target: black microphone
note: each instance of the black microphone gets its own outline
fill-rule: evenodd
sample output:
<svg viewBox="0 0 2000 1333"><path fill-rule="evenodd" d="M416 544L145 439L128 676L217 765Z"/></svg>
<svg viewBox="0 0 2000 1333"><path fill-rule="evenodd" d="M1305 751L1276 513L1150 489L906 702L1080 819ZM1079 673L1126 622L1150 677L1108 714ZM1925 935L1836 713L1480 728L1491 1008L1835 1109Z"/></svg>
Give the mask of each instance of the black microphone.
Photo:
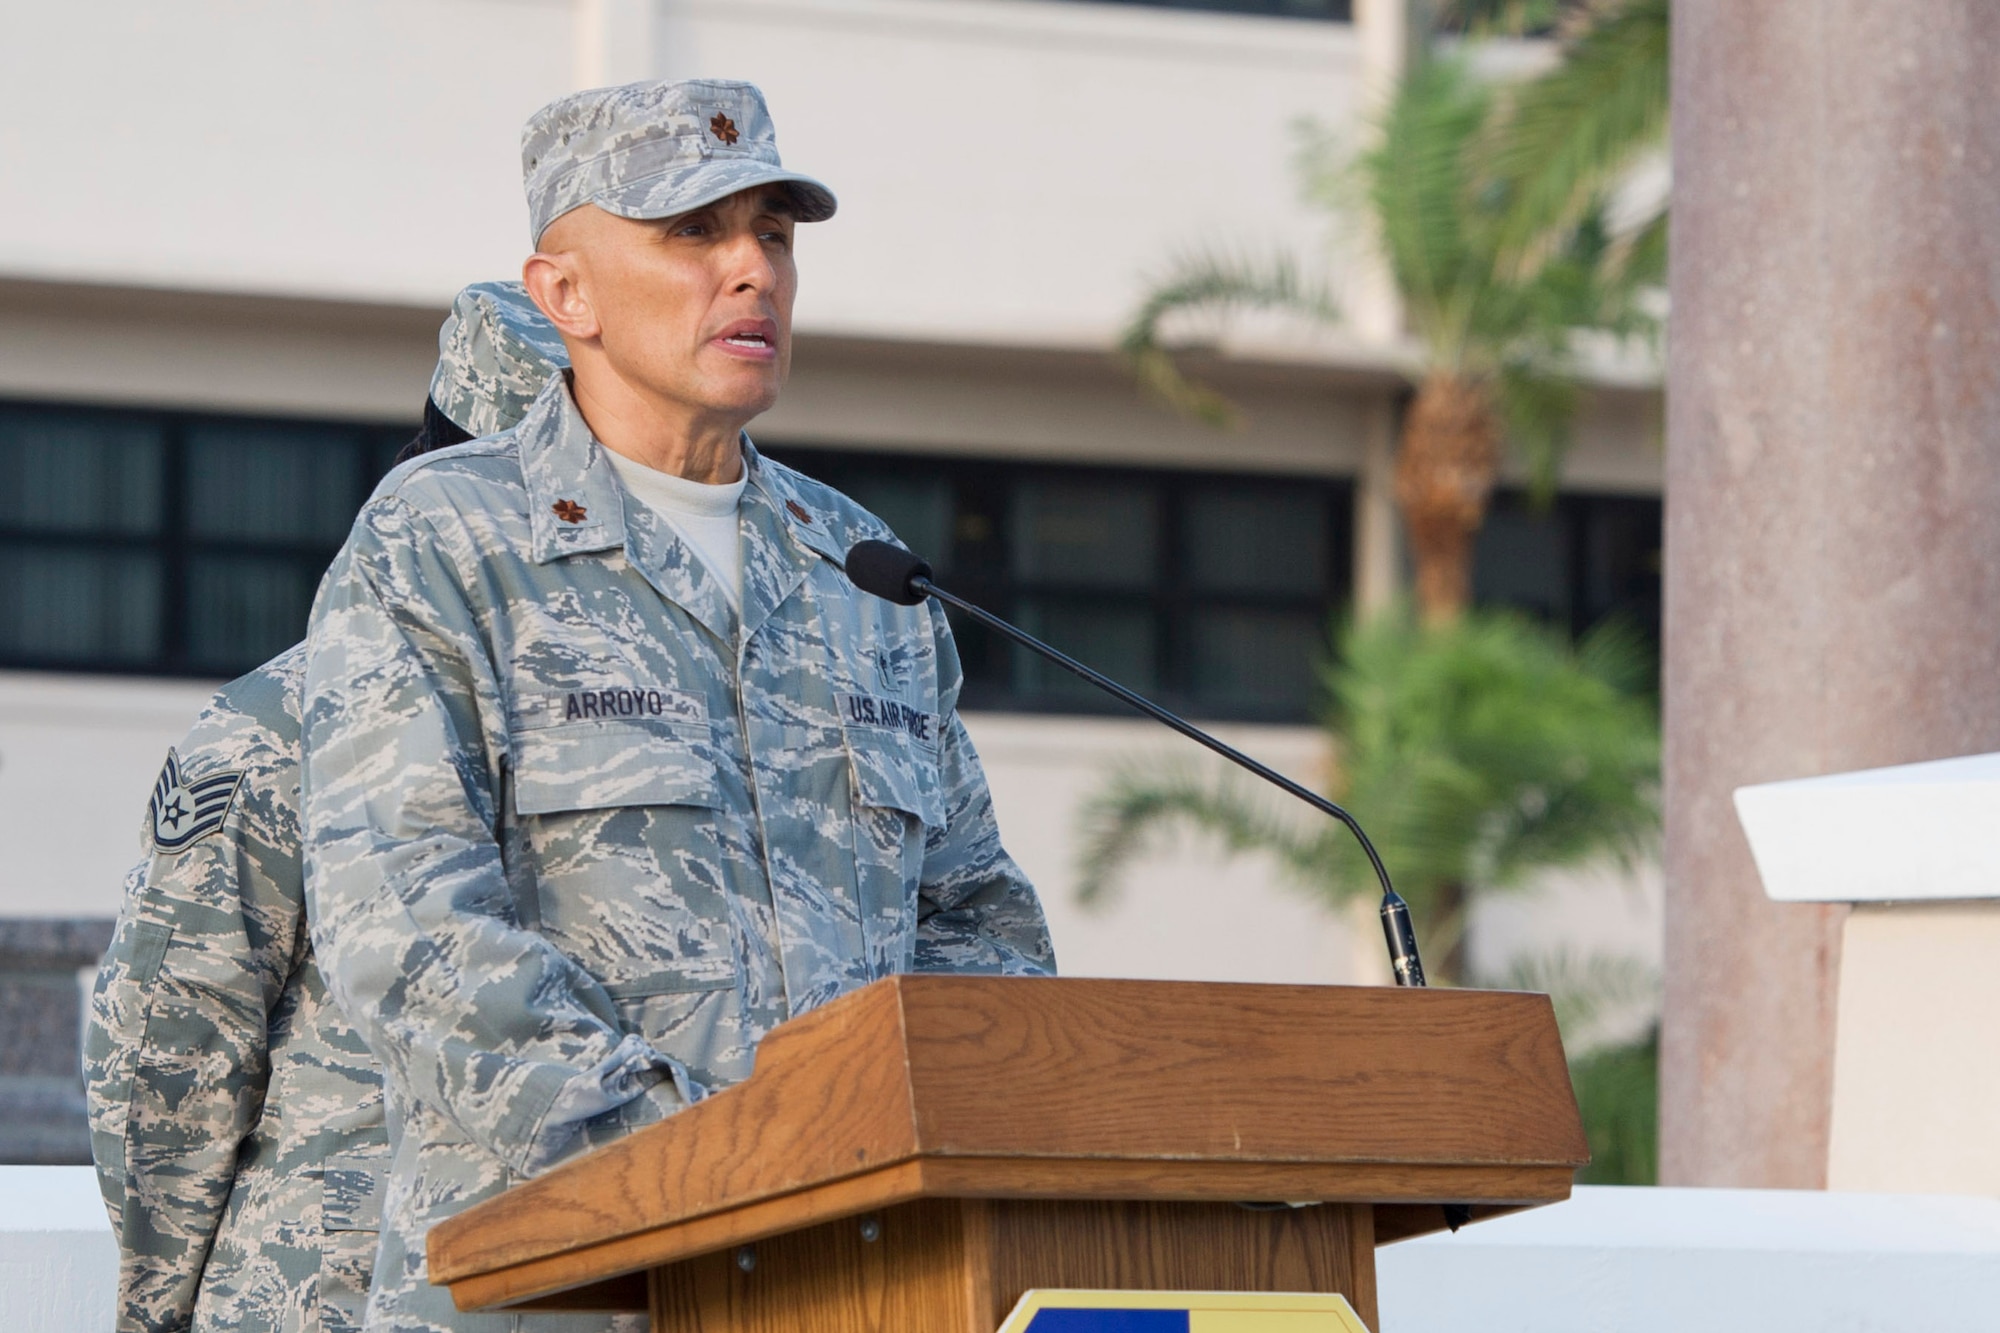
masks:
<svg viewBox="0 0 2000 1333"><path fill-rule="evenodd" d="M1408 905L1393 889L1386 867L1358 822L1345 809L1253 759L1156 704L1033 637L1009 623L932 583L932 566L907 550L887 542L871 540L855 544L847 554L844 571L857 588L899 605L917 605L932 596L1092 684L1339 821L1353 834L1371 863L1383 891L1380 912L1396 984L1423 987L1425 980Z"/></svg>

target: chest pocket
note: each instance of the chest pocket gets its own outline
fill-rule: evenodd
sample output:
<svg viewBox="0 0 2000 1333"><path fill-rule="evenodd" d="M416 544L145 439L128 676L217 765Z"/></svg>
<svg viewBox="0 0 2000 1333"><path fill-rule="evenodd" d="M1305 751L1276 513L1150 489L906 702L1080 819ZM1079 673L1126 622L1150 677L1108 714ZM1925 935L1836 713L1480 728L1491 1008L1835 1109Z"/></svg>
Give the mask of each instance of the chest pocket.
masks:
<svg viewBox="0 0 2000 1333"><path fill-rule="evenodd" d="M849 727L847 741L854 779L854 798L858 806L898 811L914 816L929 828L942 828L946 822L937 755L933 749L896 734Z"/></svg>
<svg viewBox="0 0 2000 1333"><path fill-rule="evenodd" d="M704 728L699 736L688 729L638 721L593 721L528 731L514 736L513 797L516 812L523 816L653 805L672 805L717 808L721 803L716 774L717 758Z"/></svg>

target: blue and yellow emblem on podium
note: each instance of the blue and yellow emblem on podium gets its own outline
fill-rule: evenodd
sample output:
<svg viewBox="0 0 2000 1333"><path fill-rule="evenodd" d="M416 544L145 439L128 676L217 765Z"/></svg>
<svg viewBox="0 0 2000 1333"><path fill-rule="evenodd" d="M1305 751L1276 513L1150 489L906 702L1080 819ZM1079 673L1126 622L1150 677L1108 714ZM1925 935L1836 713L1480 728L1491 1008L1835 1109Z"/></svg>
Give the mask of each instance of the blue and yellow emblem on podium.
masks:
<svg viewBox="0 0 2000 1333"><path fill-rule="evenodd" d="M1369 1333L1348 1302L1338 1294L1150 1292L1046 1289L1026 1292L998 1333Z"/></svg>

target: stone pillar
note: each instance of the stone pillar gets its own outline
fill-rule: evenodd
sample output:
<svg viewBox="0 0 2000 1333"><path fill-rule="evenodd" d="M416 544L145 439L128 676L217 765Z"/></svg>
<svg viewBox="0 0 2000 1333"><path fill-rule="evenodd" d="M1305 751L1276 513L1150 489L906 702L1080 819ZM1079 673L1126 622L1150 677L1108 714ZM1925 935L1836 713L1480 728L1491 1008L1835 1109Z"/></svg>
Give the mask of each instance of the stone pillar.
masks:
<svg viewBox="0 0 2000 1333"><path fill-rule="evenodd" d="M2000 8L1986 0L1767 0L1680 0L1674 5L1672 331L1668 402L1665 677L1667 938L1661 1110L1664 1183L1818 1188L1826 1183L1842 906L1766 902L1729 798L1743 784L2000 749L2000 172Z"/></svg>

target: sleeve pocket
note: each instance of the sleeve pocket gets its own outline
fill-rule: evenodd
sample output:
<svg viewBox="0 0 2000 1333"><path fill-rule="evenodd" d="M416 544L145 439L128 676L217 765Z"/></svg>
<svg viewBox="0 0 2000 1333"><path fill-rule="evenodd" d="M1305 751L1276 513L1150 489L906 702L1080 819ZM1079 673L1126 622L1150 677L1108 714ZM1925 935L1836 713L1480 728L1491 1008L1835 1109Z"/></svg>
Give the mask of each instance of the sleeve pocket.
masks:
<svg viewBox="0 0 2000 1333"><path fill-rule="evenodd" d="M127 1123L137 1048L143 1041L153 997L153 986L175 933L163 923L122 920L94 984L91 1018L85 1034L83 1057L87 1096L87 1117L100 1172L109 1171L122 1178Z"/></svg>
<svg viewBox="0 0 2000 1333"><path fill-rule="evenodd" d="M158 922L129 920L121 924L99 972L92 1036L114 1047L128 1049L142 1039L153 997L153 986L174 937L174 928Z"/></svg>
<svg viewBox="0 0 2000 1333"><path fill-rule="evenodd" d="M516 813L524 816L651 805L683 805L713 808L720 805L713 748L678 730L639 723L580 723L515 735L513 788Z"/></svg>
<svg viewBox="0 0 2000 1333"><path fill-rule="evenodd" d="M857 805L893 809L916 816L925 825L939 829L945 822L938 764L934 755L895 736L880 737L849 731L848 740Z"/></svg>

